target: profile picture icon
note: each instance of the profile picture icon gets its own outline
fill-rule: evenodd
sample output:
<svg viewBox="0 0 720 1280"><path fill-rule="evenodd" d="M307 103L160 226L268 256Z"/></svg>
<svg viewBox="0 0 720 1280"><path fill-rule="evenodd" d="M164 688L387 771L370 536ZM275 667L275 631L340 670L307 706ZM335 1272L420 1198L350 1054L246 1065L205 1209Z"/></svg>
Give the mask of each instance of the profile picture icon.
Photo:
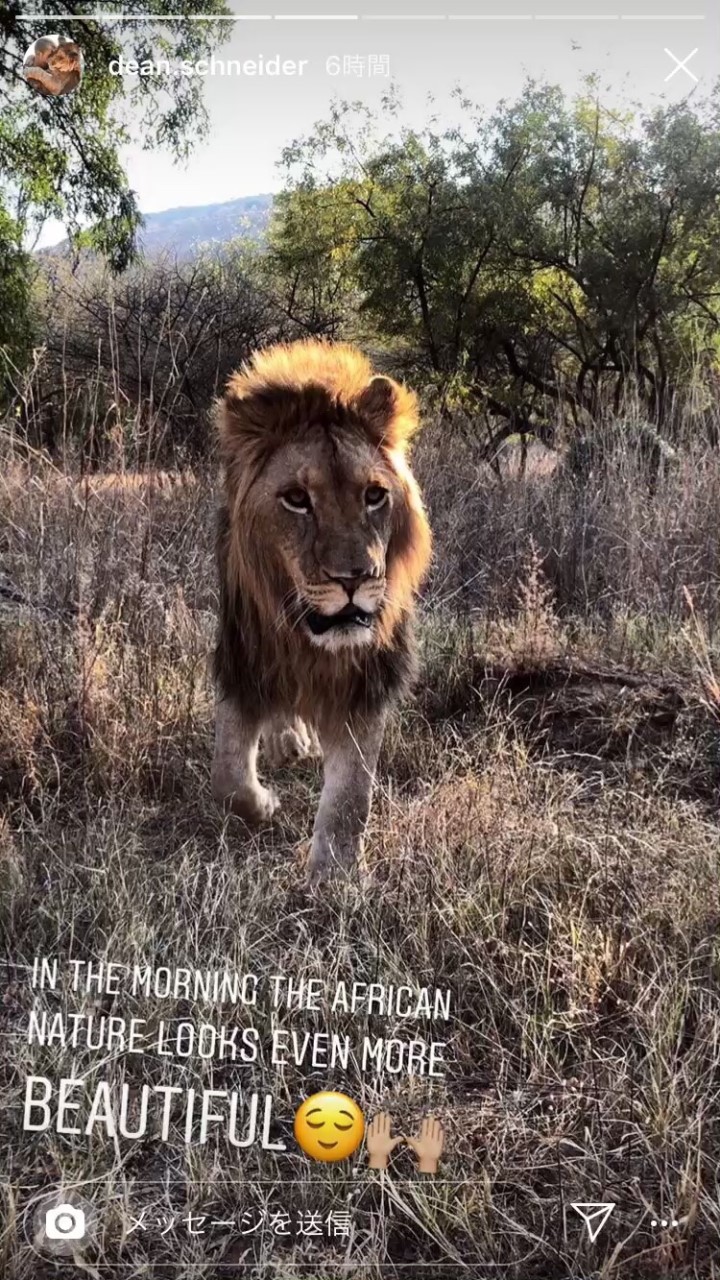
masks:
<svg viewBox="0 0 720 1280"><path fill-rule="evenodd" d="M56 34L39 37L29 48L23 60L23 75L29 86L37 92L46 97L60 97L74 92L81 82L83 71L83 56L80 47L73 39Z"/></svg>

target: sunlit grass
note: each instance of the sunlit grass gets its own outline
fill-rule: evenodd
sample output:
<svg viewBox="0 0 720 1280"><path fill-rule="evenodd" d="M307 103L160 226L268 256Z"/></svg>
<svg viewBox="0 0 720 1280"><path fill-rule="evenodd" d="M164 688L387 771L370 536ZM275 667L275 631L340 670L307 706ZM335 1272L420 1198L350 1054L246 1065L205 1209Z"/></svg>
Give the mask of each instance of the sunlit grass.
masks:
<svg viewBox="0 0 720 1280"><path fill-rule="evenodd" d="M4 954L18 967L1 1004L6 1049L1 1070L7 1217L0 1252L12 1280L40 1276L18 1218L29 1183L65 1181L96 1202L104 1226L95 1265L140 1278L171 1262L209 1280L221 1262L256 1267L256 1275L346 1275L424 1274L448 1260L455 1275L499 1264L523 1280L573 1275L709 1277L717 1251L720 1066L717 921L720 915L720 839L715 808L718 738L703 669L684 621L623 609L580 616L561 611L538 551L525 541L513 591L463 609L443 602L442 556L450 579L458 569L442 541L432 588L423 605L424 680L388 730L361 879L309 895L299 849L309 833L320 783L317 766L282 771L274 780L285 804L273 829L253 835L216 814L208 789L213 706L207 666L215 609L211 481L153 501L70 502L65 482L39 468L4 488L3 569L29 600L0 614L0 920ZM363 1077L356 1062L332 1079L297 1065L275 1069L264 1059L248 1066L29 1048L23 1034L32 997L22 973L36 954L295 975L451 987L453 1019L431 1031L447 1044L445 1078ZM168 1144L22 1133L20 1107L26 1074L84 1074L90 1079L271 1091L287 1153L235 1152L221 1140L187 1147L177 1122ZM406 1133L432 1108L448 1129L442 1180L421 1179L403 1148L382 1181L357 1159L337 1169L308 1165L291 1140L292 1113L302 1098L325 1083L341 1084L369 1113L382 1104ZM249 1185L267 1204L353 1206L352 1244L218 1237L123 1235L138 1208L211 1203L218 1219L244 1208ZM275 1013L276 1025L359 1035L428 1036L427 1026L377 1019L371 1025L326 1010L301 1016ZM588 1249L570 1203L607 1199L619 1205L596 1248ZM198 1008L192 1017L257 1025L266 1040L271 1026L269 1010ZM152 998L111 1007L156 1022L189 1013L182 1004ZM602 669L648 670L640 685L603 684ZM683 1223L671 1238L648 1224L668 1209ZM716 669L708 630L702 662ZM74 996L73 1007L90 1011L98 1002Z"/></svg>

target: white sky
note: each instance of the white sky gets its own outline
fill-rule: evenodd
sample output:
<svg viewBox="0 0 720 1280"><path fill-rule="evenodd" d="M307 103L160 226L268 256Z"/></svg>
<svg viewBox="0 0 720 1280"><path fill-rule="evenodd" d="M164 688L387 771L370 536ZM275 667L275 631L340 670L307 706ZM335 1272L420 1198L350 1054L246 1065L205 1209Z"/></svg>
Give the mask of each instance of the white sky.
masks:
<svg viewBox="0 0 720 1280"><path fill-rule="evenodd" d="M451 0L464 20L380 21L377 15L389 7L380 0L369 0L376 13L358 21L243 21L232 24L230 39L215 54L220 59L272 58L310 61L302 77L207 76L204 81L212 132L198 143L187 165L178 165L167 155L144 151L138 139L123 156L129 178L144 213L185 205L208 204L279 189L281 177L276 164L283 146L326 116L332 96L359 99L378 106L392 82L399 86L409 120L420 123L429 116L428 93L432 92L437 113L443 121L458 115L449 93L458 84L474 99L486 105L517 95L529 73L576 89L587 74L598 73L610 99L640 98L650 106L665 96L675 98L708 89L720 71L720 50L714 18L691 19L709 0L686 0L684 20L648 20L658 10L678 14L679 0L609 0L615 18L609 18L608 0L560 0L551 9L544 0L544 17L532 17L541 4L519 0ZM328 75L324 66L329 55L390 55L391 79ZM44 229L41 243L50 244L63 237L57 223ZM674 62L669 50L699 78L699 86ZM412 0L389 0L393 13L402 12ZM484 20L467 20L467 15L484 11ZM287 13L294 3L275 1ZM493 21L488 15L499 10L504 17ZM558 18L563 9L578 16ZM516 9L520 17L512 21L508 15ZM320 0L331 13L331 0Z"/></svg>

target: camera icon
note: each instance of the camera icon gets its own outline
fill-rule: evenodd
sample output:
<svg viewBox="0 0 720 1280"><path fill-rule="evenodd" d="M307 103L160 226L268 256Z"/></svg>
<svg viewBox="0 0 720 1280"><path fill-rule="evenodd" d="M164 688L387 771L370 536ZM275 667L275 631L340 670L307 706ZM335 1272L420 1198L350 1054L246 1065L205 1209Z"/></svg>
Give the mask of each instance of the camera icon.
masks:
<svg viewBox="0 0 720 1280"><path fill-rule="evenodd" d="M84 1210L69 1203L64 1203L47 1209L45 1216L45 1235L48 1241L78 1241L84 1239L86 1232L86 1219Z"/></svg>
<svg viewBox="0 0 720 1280"><path fill-rule="evenodd" d="M98 1216L93 1201L85 1198L73 1187L57 1186L33 1197L25 1206L23 1213L23 1228L27 1242L38 1257L71 1258L78 1253L93 1249L96 1244L98 1228Z"/></svg>

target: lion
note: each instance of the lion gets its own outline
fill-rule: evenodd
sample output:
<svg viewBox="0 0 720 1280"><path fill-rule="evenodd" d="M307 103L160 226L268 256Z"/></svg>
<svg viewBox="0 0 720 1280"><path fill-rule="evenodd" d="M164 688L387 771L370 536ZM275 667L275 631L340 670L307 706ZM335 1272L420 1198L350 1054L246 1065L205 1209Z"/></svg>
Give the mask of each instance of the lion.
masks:
<svg viewBox="0 0 720 1280"><path fill-rule="evenodd" d="M217 693L212 789L218 805L255 825L269 822L278 807L277 796L258 779L257 762L260 737L275 754L311 755L319 743L324 760L324 782L310 845L308 872L311 881L354 867L362 850L377 762L388 711L412 683L417 666L413 624L416 595L431 561L431 534L418 487L407 461L408 444L419 425L417 397L404 385L375 373L365 355L350 345L313 339L274 346L258 353L231 378L216 413L225 490L219 514L217 553L220 582L220 614L214 665Z"/></svg>
<svg viewBox="0 0 720 1280"><path fill-rule="evenodd" d="M80 83L82 75L82 54L78 45L68 38L56 36L38 38L24 62L24 76L33 88L45 96L63 96L74 91Z"/></svg>

